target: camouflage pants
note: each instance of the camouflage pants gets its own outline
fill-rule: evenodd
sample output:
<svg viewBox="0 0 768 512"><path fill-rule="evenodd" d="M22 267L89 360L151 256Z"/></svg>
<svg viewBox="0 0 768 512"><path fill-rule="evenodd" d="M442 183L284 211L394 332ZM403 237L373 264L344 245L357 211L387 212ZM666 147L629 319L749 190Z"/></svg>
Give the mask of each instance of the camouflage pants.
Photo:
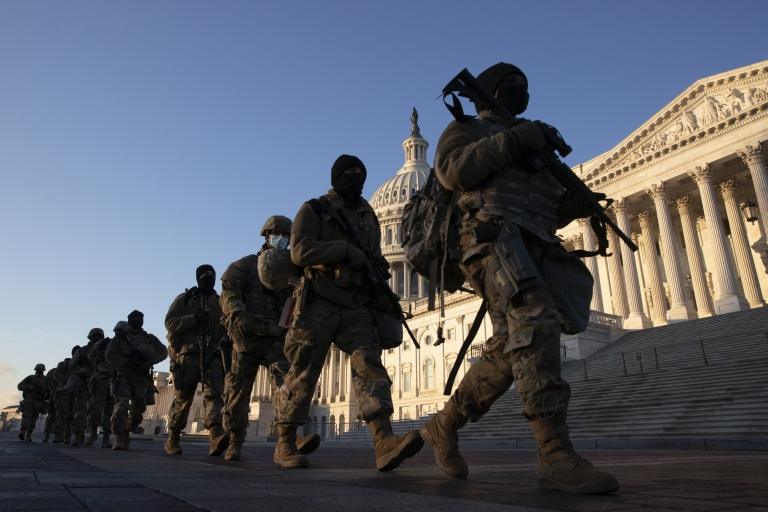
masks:
<svg viewBox="0 0 768 512"><path fill-rule="evenodd" d="M85 430L87 423L87 412L89 393L88 386L88 382L78 377L69 377L77 382L72 386L74 390L72 394L72 432L80 432Z"/></svg>
<svg viewBox="0 0 768 512"><path fill-rule="evenodd" d="M58 389L55 394L55 407L56 411L54 427L55 431L62 435L71 428L72 418L72 393L64 389Z"/></svg>
<svg viewBox="0 0 768 512"><path fill-rule="evenodd" d="M124 372L117 375L113 380L111 389L114 401L114 407L111 421L112 433L119 434L131 431L141 424L146 407L146 398L150 383L147 376L147 372Z"/></svg>
<svg viewBox="0 0 768 512"><path fill-rule="evenodd" d="M33 432L37 421L44 405L43 400L35 399L23 399L21 410L22 416L21 425L21 429L29 432Z"/></svg>
<svg viewBox="0 0 768 512"><path fill-rule="evenodd" d="M539 275L521 291L509 298L501 291L497 277L500 264L498 253L491 250L467 262L463 269L474 289L487 300L494 332L480 358L467 372L451 399L453 405L471 421L477 421L514 382L517 391L521 398L524 417L533 420L565 415L570 397L570 387L561 377L560 352L561 325L568 325L571 330L585 327L588 319L592 285L592 278L581 261L565 252L560 245L527 238L525 244ZM462 236L462 248L465 254L474 245Z"/></svg>
<svg viewBox="0 0 768 512"><path fill-rule="evenodd" d="M54 433L55 429L56 413L55 400L50 399L48 403L48 410L45 421L44 432L49 434Z"/></svg>
<svg viewBox="0 0 768 512"><path fill-rule="evenodd" d="M311 297L303 311L294 319L286 337L285 354L291 366L280 392L283 406L283 416L279 423L286 425L299 425L305 422L311 406L311 402L328 352L332 344L350 356L352 385L360 405L360 414L365 421L381 418L388 418L393 412L390 380L381 360L381 350L377 343L372 316L367 307L348 309L324 299Z"/></svg>
<svg viewBox="0 0 768 512"><path fill-rule="evenodd" d="M103 431L108 434L111 430L111 418L114 406L113 399L110 393L110 376L104 376L94 375L89 382L90 397L88 401L87 426L95 433L100 425Z"/></svg>
<svg viewBox="0 0 768 512"><path fill-rule="evenodd" d="M225 378L225 405L223 415L224 429L236 436L245 437L248 424L248 417L251 395L258 369L261 365L268 369L273 399L273 406L276 418L280 417L282 407L280 403L277 391L282 384L289 367L282 350L282 341L278 338L260 337L248 343L240 343L233 337L234 349L232 353L231 367ZM249 351L238 351L239 348L245 348Z"/></svg>
<svg viewBox="0 0 768 512"><path fill-rule="evenodd" d="M199 353L186 353L178 356L174 362L173 379L175 391L175 396L169 412L168 429L179 432L185 428L198 383L201 382ZM203 392L205 415L204 424L207 429L222 425L222 418L224 378L221 356L217 352L207 359L202 380L204 388Z"/></svg>

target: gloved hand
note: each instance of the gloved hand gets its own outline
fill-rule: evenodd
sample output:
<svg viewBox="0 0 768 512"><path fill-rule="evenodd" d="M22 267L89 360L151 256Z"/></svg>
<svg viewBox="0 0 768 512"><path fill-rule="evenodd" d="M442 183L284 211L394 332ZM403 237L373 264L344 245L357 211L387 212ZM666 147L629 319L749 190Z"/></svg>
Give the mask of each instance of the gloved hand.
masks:
<svg viewBox="0 0 768 512"><path fill-rule="evenodd" d="M583 195L567 190L563 196L558 207L558 214L561 220L566 221L590 216L595 212L593 202L605 199L606 195L602 193L596 193L592 192L594 199L588 198Z"/></svg>
<svg viewBox="0 0 768 512"><path fill-rule="evenodd" d="M358 270L364 269L366 267L367 259L365 255L362 251L352 244L347 244L347 258L349 261L350 268Z"/></svg>
<svg viewBox="0 0 768 512"><path fill-rule="evenodd" d="M201 311L195 314L195 320L197 325L200 326L206 326L209 322L209 316L208 312L205 311Z"/></svg>
<svg viewBox="0 0 768 512"><path fill-rule="evenodd" d="M508 129L508 132L517 138L519 151L523 154L528 153L537 153L544 149L546 141L542 130L538 123L534 121L525 121Z"/></svg>
<svg viewBox="0 0 768 512"><path fill-rule="evenodd" d="M247 313L241 312L236 316L234 326L240 339L246 339L256 335L258 327L255 319Z"/></svg>

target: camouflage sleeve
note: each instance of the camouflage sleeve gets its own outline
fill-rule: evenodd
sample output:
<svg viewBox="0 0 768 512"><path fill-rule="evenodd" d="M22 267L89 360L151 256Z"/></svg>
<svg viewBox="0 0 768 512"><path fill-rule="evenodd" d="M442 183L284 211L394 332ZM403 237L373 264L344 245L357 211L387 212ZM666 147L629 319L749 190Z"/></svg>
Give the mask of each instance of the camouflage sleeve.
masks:
<svg viewBox="0 0 768 512"><path fill-rule="evenodd" d="M174 300L169 309L165 318L165 326L169 333L174 334L178 334L184 332L193 328L197 325L194 314L187 314L185 310L186 297L186 293L182 293Z"/></svg>
<svg viewBox="0 0 768 512"><path fill-rule="evenodd" d="M20 391L26 391L29 383L29 377L26 377L18 384L17 389Z"/></svg>
<svg viewBox="0 0 768 512"><path fill-rule="evenodd" d="M168 351L165 345L155 336L151 334L147 335L149 341L151 345L152 352L152 356L150 360L153 365L161 362L168 357Z"/></svg>
<svg viewBox="0 0 768 512"><path fill-rule="evenodd" d="M291 235L291 258L294 264L303 267L309 267L317 265L332 265L344 261L347 256L348 244L345 240L318 241L321 225L321 221L308 203L304 203L294 219Z"/></svg>
<svg viewBox="0 0 768 512"><path fill-rule="evenodd" d="M132 365L133 362L127 358L122 356L122 345L127 342L121 337L116 337L109 343L105 352L105 360L114 368L124 368Z"/></svg>
<svg viewBox="0 0 768 512"><path fill-rule="evenodd" d="M221 278L222 284L222 290L220 298L220 304L223 314L228 317L237 312L246 311L246 305L244 299L244 291L248 283L247 266L245 259L241 259L229 265Z"/></svg>
<svg viewBox="0 0 768 512"><path fill-rule="evenodd" d="M452 191L462 191L476 189L491 174L501 169L508 163L517 159L521 154L518 140L512 128L487 137L478 138L472 134L467 125L461 124L454 121L446 129L440 137L436 151L435 166L435 172L438 179L443 186Z"/></svg>
<svg viewBox="0 0 768 512"><path fill-rule="evenodd" d="M95 369L104 351L103 345L102 341L97 341L93 346L88 352L87 357L91 364Z"/></svg>

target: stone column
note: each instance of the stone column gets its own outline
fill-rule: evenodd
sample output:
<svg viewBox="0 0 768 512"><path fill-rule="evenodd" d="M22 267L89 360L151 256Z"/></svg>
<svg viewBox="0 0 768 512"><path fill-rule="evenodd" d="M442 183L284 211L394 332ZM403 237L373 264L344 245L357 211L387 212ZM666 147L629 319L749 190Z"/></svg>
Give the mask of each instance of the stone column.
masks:
<svg viewBox="0 0 768 512"><path fill-rule="evenodd" d="M596 255L595 257L582 258L594 279L593 294L591 304L591 309L601 312L604 312L600 281L599 268ZM583 235L584 249L590 251L596 250L597 246L597 239L592 229L588 219L578 219L578 224L580 227Z"/></svg>
<svg viewBox="0 0 768 512"><path fill-rule="evenodd" d="M346 388L348 377L349 379L347 368L347 356L344 352L340 352L340 357L341 361L340 368L340 380L339 384L340 392L340 401L344 402L347 398Z"/></svg>
<svg viewBox="0 0 768 512"><path fill-rule="evenodd" d="M642 329L651 326L650 322L643 311L638 276L633 252L625 243L620 243L621 247L622 258L629 312L627 318L624 322L625 329ZM631 233L631 225L626 210L627 203L625 199L614 201L613 208L616 214L617 222L620 229L625 233Z"/></svg>
<svg viewBox="0 0 768 512"><path fill-rule="evenodd" d="M652 184L647 191L653 200L660 229L662 259L670 292L670 306L668 317L670 321L682 321L690 318L689 306L686 298L682 281L682 273L679 258L677 234L675 234L666 194L666 187L664 183Z"/></svg>
<svg viewBox="0 0 768 512"><path fill-rule="evenodd" d="M651 221L650 214L647 210L638 214L639 222L642 234L639 241L642 258L646 271L647 283L651 291L651 298L652 306L649 307L654 325L667 325L667 317L666 298L659 268L655 242L656 238Z"/></svg>
<svg viewBox="0 0 768 512"><path fill-rule="evenodd" d="M618 237L610 228L607 233L609 244L609 255L608 259L609 271L609 281L611 288L611 299L612 313L624 319L628 314L628 310L622 271L620 260L620 250L618 246L619 241Z"/></svg>
<svg viewBox="0 0 768 512"><path fill-rule="evenodd" d="M751 308L762 307L765 303L762 296L743 219L735 194L736 181L732 179L719 184L721 190L731 231L732 242L736 263L740 276L745 298Z"/></svg>
<svg viewBox="0 0 768 512"><path fill-rule="evenodd" d="M676 204L681 220L686 250L697 309L697 317L702 318L711 316L713 313L711 297L704 273L704 267L701 252L701 244L698 238L694 222L690 214L690 201L687 195L676 200Z"/></svg>
<svg viewBox="0 0 768 512"><path fill-rule="evenodd" d="M338 371L338 365L337 361L338 351L333 345L329 351L330 355L330 390L331 402L337 402L336 382Z"/></svg>
<svg viewBox="0 0 768 512"><path fill-rule="evenodd" d="M714 302L716 314L740 311L741 307L734 274L725 251L728 241L725 235L719 214L714 190L711 181L711 170L709 165L697 166L689 175L698 186L701 196L702 204L707 225L710 232L712 241L711 248L715 266L714 271L717 287L717 295Z"/></svg>
<svg viewBox="0 0 768 512"><path fill-rule="evenodd" d="M764 233L768 234L768 168L765 157L759 142L753 145L748 145L742 150L738 152L739 157L745 162L749 169L752 179L756 195L758 206L760 213L760 221L762 225Z"/></svg>
<svg viewBox="0 0 768 512"><path fill-rule="evenodd" d="M410 298L410 290L411 276L412 268L406 263L403 264L404 274L404 278L403 297L407 299Z"/></svg>

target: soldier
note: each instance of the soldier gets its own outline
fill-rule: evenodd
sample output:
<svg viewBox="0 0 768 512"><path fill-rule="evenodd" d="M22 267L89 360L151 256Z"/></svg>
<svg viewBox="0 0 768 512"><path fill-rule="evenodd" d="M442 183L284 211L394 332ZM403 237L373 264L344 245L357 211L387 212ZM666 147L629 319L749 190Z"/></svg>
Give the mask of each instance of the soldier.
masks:
<svg viewBox="0 0 768 512"><path fill-rule="evenodd" d="M278 325L283 307L290 294L289 289L273 290L261 283L258 270L260 258L264 251L272 247L287 248L291 229L291 219L278 215L269 217L262 228L261 235L265 237L265 242L258 254L245 256L229 265L222 277L221 305L232 346L231 365L225 379L224 427L230 435L229 446L225 455L225 460L239 460L247 429L250 397L259 365L268 368L275 412L278 418L282 409L276 394L289 368L283 352L285 329ZM317 434L298 438L298 449L306 455L319 447L320 439Z"/></svg>
<svg viewBox="0 0 768 512"><path fill-rule="evenodd" d="M284 407L274 459L281 467L304 467L309 463L296 448L295 440L297 427L306 421L317 382L332 342L351 357L352 384L360 404L360 415L367 423L373 438L377 470L382 471L392 470L418 451L424 443L417 431L412 431L401 437L393 435L390 417L393 412L389 377L381 361L381 348L370 307L375 299L367 269L375 264L383 268L389 267L381 254L379 222L373 210L361 195L366 176L365 165L356 157L342 154L333 164L331 174L332 189L326 195L303 204L297 214L291 234L293 263L304 268L304 280L298 293L297 304L285 342L285 352L291 367L281 391ZM366 252L374 256L369 262ZM363 245L358 247L355 238Z"/></svg>
<svg viewBox="0 0 768 512"><path fill-rule="evenodd" d="M111 448L110 436L111 432L111 418L113 410L113 398L110 392L110 384L114 376L114 371L111 366L106 360L106 351L111 339L105 336L101 329L92 329L89 335L89 340L92 336L95 340L88 353L88 358L93 369L88 385L90 396L88 403L88 413L87 422L90 434L84 445L91 446L98 437L98 427L102 428L101 448Z"/></svg>
<svg viewBox="0 0 768 512"><path fill-rule="evenodd" d="M45 421L43 443L49 442L51 433L55 433L54 425L55 425L56 410L54 397L58 384L56 381L55 376L56 368L51 368L46 374L46 378L47 396L45 404L47 412Z"/></svg>
<svg viewBox="0 0 768 512"><path fill-rule="evenodd" d="M165 318L175 393L175 397L170 409L168 422L169 436L164 448L168 455L182 454L179 442L181 432L186 424L198 383L202 383L203 388L205 415L204 425L209 432L209 455L218 456L228 447L229 439L222 428L222 417L224 378L222 351L226 341L226 334L220 320L222 315L218 295L215 290L216 273L212 265L201 265L196 270L197 286L186 290L173 301Z"/></svg>
<svg viewBox="0 0 768 512"><path fill-rule="evenodd" d="M54 374L57 385L54 398L55 402L56 414L54 426L55 432L53 443L58 443L71 444L72 412L72 391L70 387L70 367L71 357L58 363L57 367ZM81 348L80 347L79 345L72 348L71 355Z"/></svg>
<svg viewBox="0 0 768 512"><path fill-rule="evenodd" d="M18 390L22 392L23 399L20 407L22 415L21 427L19 435L19 439L28 442L32 442L32 434L39 416L44 407L44 403L47 398L47 388L45 374L45 364L39 363L34 368L35 374L27 376L18 385Z"/></svg>
<svg viewBox="0 0 768 512"><path fill-rule="evenodd" d="M167 348L153 335L148 333L142 328L144 316L142 312L135 310L128 315L128 327L118 322L115 329L115 336L106 349L106 360L116 372L112 390L114 405L111 426L115 439L112 450L128 450L130 441L130 432L140 425L146 408L147 396L151 391L149 376L152 366L164 360L167 356Z"/></svg>
<svg viewBox="0 0 768 512"><path fill-rule="evenodd" d="M103 329L95 328L90 330L87 337L89 342L85 347L81 347L74 353L70 362L70 388L72 392L72 429L73 435L72 446L76 447L85 444L85 430L87 426L87 418L89 395L89 384L93 371L93 367L88 357L90 350L95 342L104 337Z"/></svg>
<svg viewBox="0 0 768 512"><path fill-rule="evenodd" d="M566 414L571 389L561 377L559 346L561 329L574 334L587 327L593 279L582 262L564 250L555 235L555 229L586 213L583 199L567 193L547 168L534 173L524 162L524 156L544 150L545 138L538 123L522 120L512 126L503 123L486 105L475 105L479 116L450 124L439 139L436 157L436 175L443 186L458 194L458 206L463 213L459 243L462 254L462 270L476 292L487 301L494 332L478 362L471 367L448 402L421 430L423 438L432 446L438 465L449 476L465 479L469 469L458 450L457 431L468 421L477 421L514 382L526 416L538 445L538 483L540 487L578 493L598 493L618 490L618 482L609 474L599 471L576 453L569 439ZM478 82L515 116L523 112L528 104L528 81L520 68L501 62L479 74Z"/></svg>

